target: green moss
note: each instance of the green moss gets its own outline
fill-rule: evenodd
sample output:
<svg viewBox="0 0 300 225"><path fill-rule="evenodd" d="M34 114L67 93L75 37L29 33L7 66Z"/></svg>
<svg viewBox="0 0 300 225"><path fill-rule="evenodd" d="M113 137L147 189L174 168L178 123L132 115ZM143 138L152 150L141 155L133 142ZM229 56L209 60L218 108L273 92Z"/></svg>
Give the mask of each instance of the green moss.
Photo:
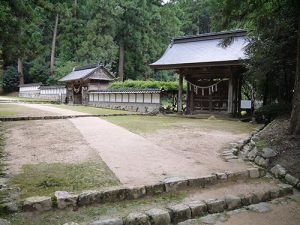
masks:
<svg viewBox="0 0 300 225"><path fill-rule="evenodd" d="M259 139L257 143L256 141L256 146L259 148L263 148L269 146L269 145L268 141L264 139L260 139L260 141Z"/></svg>
<svg viewBox="0 0 300 225"><path fill-rule="evenodd" d="M112 172L105 164L105 163L99 160L100 161L92 161L75 164L69 164L59 163L49 164L45 163L39 164L27 165L23 166L23 172L11 179L10 183L19 187L21 191L20 194L21 198L37 195L51 195L55 191L59 190L64 191L78 191L93 188L101 188L118 185L119 181Z"/></svg>
<svg viewBox="0 0 300 225"><path fill-rule="evenodd" d="M86 106L76 105L66 105L62 104L60 105L52 105L55 107L71 110L85 113L94 114L94 115L101 114L132 114L135 112L131 112L123 110L117 110L102 108Z"/></svg>
<svg viewBox="0 0 300 225"><path fill-rule="evenodd" d="M171 202L180 202L187 196L187 192L179 192L175 193L166 193L156 196L152 197L148 197L136 200L127 201L123 201L118 203L111 203L86 207L82 207L77 210L79 211L73 211L72 209L64 210L56 210L40 213L19 213L7 216L6 217L12 224L17 225L25 224L28 225L34 225L38 224L49 225L60 225L71 221L79 223L88 223L92 221L96 220L100 218L115 217L117 216L122 217L126 216L128 213L147 210L153 208L164 206Z"/></svg>

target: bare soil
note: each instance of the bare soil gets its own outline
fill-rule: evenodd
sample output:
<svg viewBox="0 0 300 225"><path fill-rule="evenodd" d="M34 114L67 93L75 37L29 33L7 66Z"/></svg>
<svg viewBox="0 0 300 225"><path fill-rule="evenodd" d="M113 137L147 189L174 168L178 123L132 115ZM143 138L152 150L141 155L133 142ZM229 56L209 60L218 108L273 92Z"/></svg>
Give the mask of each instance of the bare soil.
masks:
<svg viewBox="0 0 300 225"><path fill-rule="evenodd" d="M7 129L5 150L8 154L8 159L7 163L10 171L13 174L18 173L23 165L30 164L35 164L44 162L47 163L54 163L58 162L65 163L73 163L86 161L90 159L100 158L98 154L88 145L80 133L69 120L52 120L50 121L30 121L5 123Z"/></svg>
<svg viewBox="0 0 300 225"><path fill-rule="evenodd" d="M260 140L262 147L270 147L278 152L278 156L272 160L271 165L279 164L286 168L289 172L291 174L295 176L300 179L300 136L290 135L288 131L289 124L289 120L285 118L281 118L273 121L262 131L260 132L259 136L262 140Z"/></svg>

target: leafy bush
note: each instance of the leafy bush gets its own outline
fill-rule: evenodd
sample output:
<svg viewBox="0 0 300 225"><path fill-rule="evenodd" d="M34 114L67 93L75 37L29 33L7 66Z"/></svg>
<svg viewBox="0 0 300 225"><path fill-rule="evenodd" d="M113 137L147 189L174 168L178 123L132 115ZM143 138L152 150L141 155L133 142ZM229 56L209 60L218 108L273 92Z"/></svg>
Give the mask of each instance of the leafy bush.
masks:
<svg viewBox="0 0 300 225"><path fill-rule="evenodd" d="M114 82L110 85L109 89L113 90L120 89L135 89L154 88L158 88L166 90L178 90L178 81L168 81L170 82L162 81L151 81L131 80L127 80L123 82ZM186 84L184 84L183 90L186 90Z"/></svg>
<svg viewBox="0 0 300 225"><path fill-rule="evenodd" d="M257 122L260 123L267 123L271 121L277 117L285 114L289 113L291 109L291 105L282 103L274 103L267 105L263 106L255 111L254 115Z"/></svg>
<svg viewBox="0 0 300 225"><path fill-rule="evenodd" d="M18 75L17 69L13 66L9 66L4 70L3 77L3 88L5 92L15 91L18 90L18 82L19 84Z"/></svg>

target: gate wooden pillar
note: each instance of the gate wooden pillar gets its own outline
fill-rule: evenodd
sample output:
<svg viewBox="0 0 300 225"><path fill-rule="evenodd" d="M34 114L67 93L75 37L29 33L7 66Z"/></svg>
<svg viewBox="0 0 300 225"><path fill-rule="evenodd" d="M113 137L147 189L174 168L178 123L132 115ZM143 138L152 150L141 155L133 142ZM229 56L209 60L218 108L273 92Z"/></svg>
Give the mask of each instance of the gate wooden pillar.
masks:
<svg viewBox="0 0 300 225"><path fill-rule="evenodd" d="M183 75L181 74L179 74L179 83L178 92L178 96L177 109L178 113L182 113L182 100L183 84Z"/></svg>

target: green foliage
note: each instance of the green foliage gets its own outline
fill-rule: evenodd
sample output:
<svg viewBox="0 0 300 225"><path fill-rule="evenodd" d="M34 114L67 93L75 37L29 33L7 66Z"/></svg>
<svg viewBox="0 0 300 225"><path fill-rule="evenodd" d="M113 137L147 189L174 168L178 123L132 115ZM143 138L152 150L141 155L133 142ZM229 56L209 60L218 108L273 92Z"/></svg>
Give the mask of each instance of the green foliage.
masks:
<svg viewBox="0 0 300 225"><path fill-rule="evenodd" d="M16 68L13 66L9 66L4 70L3 77L3 89L6 91L14 91L18 90L18 74Z"/></svg>
<svg viewBox="0 0 300 225"><path fill-rule="evenodd" d="M257 122L262 123L268 123L275 119L276 117L288 114L289 113L291 109L291 105L290 104L278 103L274 103L267 105L263 106L255 111L254 115Z"/></svg>
<svg viewBox="0 0 300 225"><path fill-rule="evenodd" d="M167 90L178 90L178 81L169 82L161 81L150 81L152 80L145 81L141 81L127 80L124 82L115 82L110 85L109 88L110 89L114 90L115 89L134 89L153 88L157 88ZM184 89L186 89L186 83L184 86Z"/></svg>

